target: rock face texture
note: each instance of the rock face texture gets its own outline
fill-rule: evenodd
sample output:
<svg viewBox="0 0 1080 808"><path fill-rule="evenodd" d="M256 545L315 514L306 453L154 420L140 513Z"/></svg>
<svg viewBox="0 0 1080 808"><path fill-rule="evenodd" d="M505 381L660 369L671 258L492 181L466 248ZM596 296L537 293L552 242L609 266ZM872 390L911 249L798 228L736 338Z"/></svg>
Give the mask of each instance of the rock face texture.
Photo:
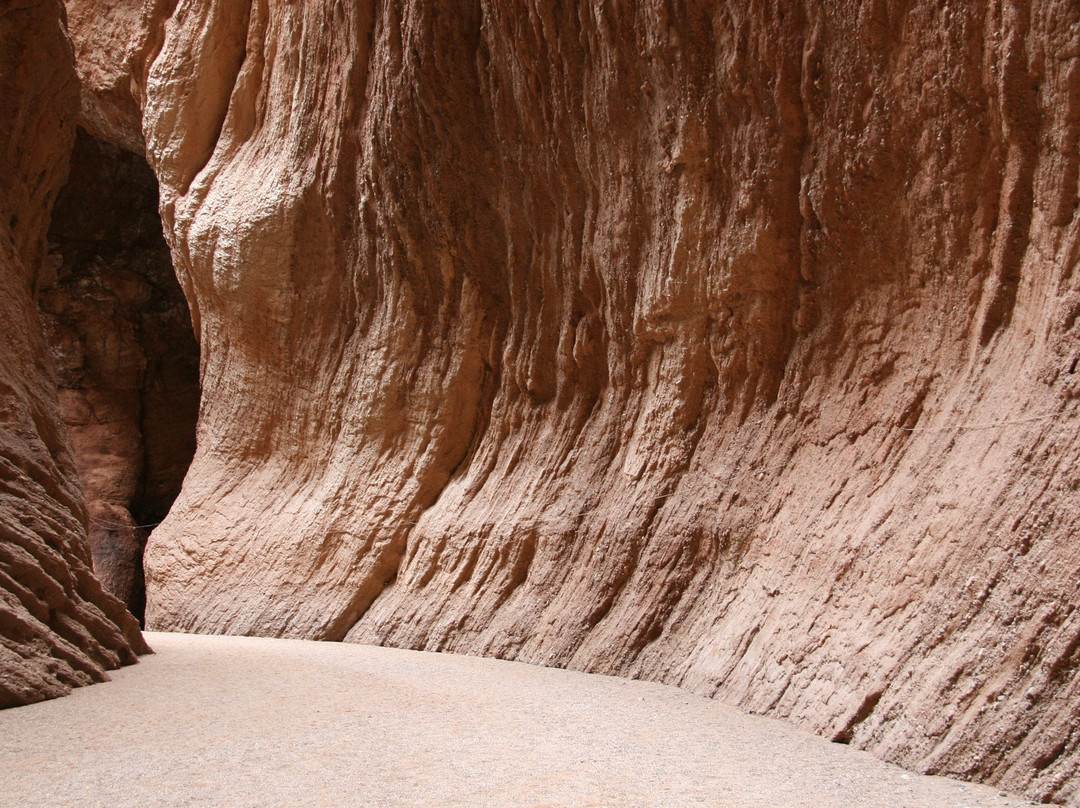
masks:
<svg viewBox="0 0 1080 808"><path fill-rule="evenodd" d="M1080 333L1080 7L1072 0L685 3L331 2L70 0L70 18L84 84L84 117L98 136L144 151L161 184L161 215L202 348L203 398L195 459L178 501L147 547L148 624L154 628L307 637L485 654L672 682L787 720L923 771L952 773L1063 801L1080 797L1080 543Z"/></svg>
<svg viewBox="0 0 1080 808"><path fill-rule="evenodd" d="M61 3L44 1L0 3L0 258L0 708L65 694L72 687L106 679L105 670L136 661L135 654L148 652L136 622L119 601L104 592L92 574L86 539L86 509L57 405L55 374L43 340L33 299L45 252L45 236L53 201L65 175L78 109L78 88L70 42L63 31Z"/></svg>
<svg viewBox="0 0 1080 808"><path fill-rule="evenodd" d="M199 354L183 294L176 281L157 211L157 182L142 158L91 138L79 130L68 180L57 199L49 234L48 271L39 284L38 305L48 345L59 366L60 405L89 508L89 538L95 575L138 617L143 611L142 553L149 527L161 521L176 497L193 454L199 398L198 377Z"/></svg>

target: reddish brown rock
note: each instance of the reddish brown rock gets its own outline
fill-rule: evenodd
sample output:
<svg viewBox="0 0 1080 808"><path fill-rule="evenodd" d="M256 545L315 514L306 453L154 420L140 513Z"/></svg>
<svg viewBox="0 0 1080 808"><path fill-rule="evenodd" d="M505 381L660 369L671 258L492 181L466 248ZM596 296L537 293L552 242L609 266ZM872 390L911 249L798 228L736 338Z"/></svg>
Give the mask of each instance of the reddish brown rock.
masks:
<svg viewBox="0 0 1080 808"><path fill-rule="evenodd" d="M157 628L342 639L501 656L672 682L787 720L918 769L978 778L1046 798L1077 799L1080 755L1080 589L1078 428L1080 7L1067 0L812 4L573 4L482 2L129 3L70 0L78 52L95 54L85 103L122 129L138 104L147 156L161 183L163 221L203 350L199 448L180 499L147 548L148 622Z"/></svg>
<svg viewBox="0 0 1080 808"><path fill-rule="evenodd" d="M106 670L136 661L135 654L148 652L135 620L116 599L105 593L91 573L86 537L86 509L57 406L55 373L41 335L34 304L35 287L45 254L45 235L53 202L66 170L78 107L78 89L71 48L62 26L60 2L10 3L0 6L0 158L0 413L0 708L65 694L72 687L106 679Z"/></svg>

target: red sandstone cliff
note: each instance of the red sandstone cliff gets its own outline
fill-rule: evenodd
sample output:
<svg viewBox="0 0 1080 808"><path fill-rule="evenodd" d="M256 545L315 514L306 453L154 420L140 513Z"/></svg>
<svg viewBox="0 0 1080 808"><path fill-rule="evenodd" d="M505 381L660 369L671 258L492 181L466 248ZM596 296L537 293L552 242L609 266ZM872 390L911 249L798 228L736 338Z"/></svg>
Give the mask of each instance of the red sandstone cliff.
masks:
<svg viewBox="0 0 1080 808"><path fill-rule="evenodd" d="M135 654L147 652L136 622L119 601L104 592L91 572L86 536L87 511L57 405L55 372L41 333L33 300L45 253L45 236L53 201L65 175L78 111L78 88L71 46L63 28L61 3L44 1L0 3L0 334L0 708L64 694L76 686L107 679L106 670L136 661Z"/></svg>
<svg viewBox="0 0 1080 808"><path fill-rule="evenodd" d="M796 723L918 769L979 778L1042 797L1076 800L1080 786L1080 551L1079 280L1080 7L1073 0L655 3L69 0L88 123L97 135L145 152L159 180L166 233L201 343L203 399L196 455L179 501L147 547L148 621L155 628L314 637L486 654L667 681Z"/></svg>

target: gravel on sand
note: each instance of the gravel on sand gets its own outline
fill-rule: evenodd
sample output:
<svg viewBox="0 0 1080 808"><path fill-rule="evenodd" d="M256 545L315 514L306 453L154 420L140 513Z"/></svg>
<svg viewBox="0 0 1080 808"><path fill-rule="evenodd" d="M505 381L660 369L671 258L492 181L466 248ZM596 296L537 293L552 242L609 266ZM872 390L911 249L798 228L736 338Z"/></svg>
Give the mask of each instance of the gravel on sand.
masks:
<svg viewBox="0 0 1080 808"><path fill-rule="evenodd" d="M289 806L597 806L657 808L780 806L887 808L1018 806L1030 803L988 787L912 774L857 750L818 738L775 720L753 716L673 687L502 661L345 644L233 637L146 633L157 654L113 674L112 682L79 689L66 698L0 712L0 805L27 808L147 808L161 806Z"/></svg>

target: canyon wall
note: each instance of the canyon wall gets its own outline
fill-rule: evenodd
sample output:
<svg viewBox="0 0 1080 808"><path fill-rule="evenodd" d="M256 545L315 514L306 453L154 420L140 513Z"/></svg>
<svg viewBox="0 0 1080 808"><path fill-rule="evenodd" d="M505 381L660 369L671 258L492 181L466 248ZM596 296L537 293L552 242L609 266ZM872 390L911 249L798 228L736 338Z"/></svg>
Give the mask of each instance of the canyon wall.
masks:
<svg viewBox="0 0 1080 808"><path fill-rule="evenodd" d="M488 655L669 682L789 721L913 768L985 780L1044 799L1078 800L1080 752L1080 436L1080 216L1080 7L1073 0L630 2L307 0L70 0L68 7L84 89L83 116L94 135L145 153L160 183L162 221L201 347L202 402L196 454L178 501L147 547L148 625L158 629L319 638Z"/></svg>
<svg viewBox="0 0 1080 808"><path fill-rule="evenodd" d="M108 679L106 670L136 661L136 654L148 652L135 620L118 600L104 592L92 572L86 537L86 506L58 407L55 371L38 322L34 299L44 262L50 210L65 176L79 109L79 92L71 45L62 26L63 5L55 1L0 3L0 211L0 588L0 708L62 695L75 686Z"/></svg>

